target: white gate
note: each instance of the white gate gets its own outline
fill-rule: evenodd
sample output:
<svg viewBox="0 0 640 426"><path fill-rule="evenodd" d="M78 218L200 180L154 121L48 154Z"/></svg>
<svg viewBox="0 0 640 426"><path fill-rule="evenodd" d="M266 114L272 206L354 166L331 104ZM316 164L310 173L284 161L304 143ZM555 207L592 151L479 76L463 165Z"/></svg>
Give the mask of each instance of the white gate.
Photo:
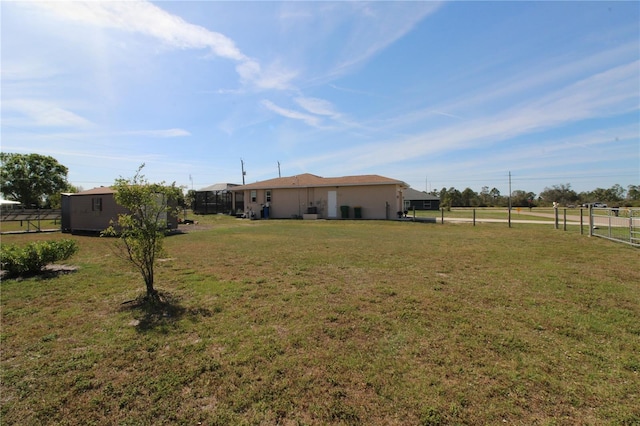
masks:
<svg viewBox="0 0 640 426"><path fill-rule="evenodd" d="M590 208L589 216L590 236L596 236L626 243L640 248L640 209L620 208Z"/></svg>

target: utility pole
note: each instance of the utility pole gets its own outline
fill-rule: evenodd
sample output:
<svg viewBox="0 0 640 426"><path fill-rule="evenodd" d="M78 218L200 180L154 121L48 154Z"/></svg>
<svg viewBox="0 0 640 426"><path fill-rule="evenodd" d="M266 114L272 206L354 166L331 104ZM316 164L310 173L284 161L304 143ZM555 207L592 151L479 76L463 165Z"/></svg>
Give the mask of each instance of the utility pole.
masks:
<svg viewBox="0 0 640 426"><path fill-rule="evenodd" d="M279 160L277 163L278 164L278 168L279 178L281 177L280 164Z"/></svg>
<svg viewBox="0 0 640 426"><path fill-rule="evenodd" d="M242 180L243 186L245 183L245 177L246 173L244 169L244 162L242 158L241 159L242 175Z"/></svg>

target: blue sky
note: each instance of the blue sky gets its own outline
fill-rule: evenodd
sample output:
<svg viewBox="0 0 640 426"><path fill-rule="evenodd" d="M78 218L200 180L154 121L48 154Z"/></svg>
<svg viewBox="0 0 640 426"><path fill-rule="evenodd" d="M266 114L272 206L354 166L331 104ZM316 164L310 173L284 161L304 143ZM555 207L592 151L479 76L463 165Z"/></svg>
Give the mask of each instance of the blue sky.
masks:
<svg viewBox="0 0 640 426"><path fill-rule="evenodd" d="M113 183L117 177L131 177L142 162L146 178L196 189L220 182L242 183L241 158L246 171L246 183L278 177L278 161L282 176L309 173L330 177L373 173L405 181L417 190L469 187L478 192L484 185L508 193L508 173L512 173L512 188L539 193L545 187L569 183L576 192L640 183L640 5L634 2L158 2L1 2L2 152L49 154L69 168L69 181L86 189Z"/></svg>

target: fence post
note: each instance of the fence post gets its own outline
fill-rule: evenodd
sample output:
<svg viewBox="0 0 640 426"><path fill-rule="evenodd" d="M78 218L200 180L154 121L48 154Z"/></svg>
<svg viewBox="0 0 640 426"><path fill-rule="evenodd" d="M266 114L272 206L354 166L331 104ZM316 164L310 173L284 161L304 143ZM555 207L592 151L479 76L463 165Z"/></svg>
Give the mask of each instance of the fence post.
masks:
<svg viewBox="0 0 640 426"><path fill-rule="evenodd" d="M566 231L567 229L567 215L566 208L564 208L563 211L563 230Z"/></svg>
<svg viewBox="0 0 640 426"><path fill-rule="evenodd" d="M554 206L554 217L555 215L554 225L555 229L559 229L559 223L558 208Z"/></svg>
<svg viewBox="0 0 640 426"><path fill-rule="evenodd" d="M444 208L442 208L441 211L441 224L445 223L444 222Z"/></svg>
<svg viewBox="0 0 640 426"><path fill-rule="evenodd" d="M589 236L591 237L593 236L593 232L594 222L593 217L592 206L589 206L589 211L588 209L589 215Z"/></svg>
<svg viewBox="0 0 640 426"><path fill-rule="evenodd" d="M584 209L580 208L580 232L582 236L584 234L583 227L583 210Z"/></svg>
<svg viewBox="0 0 640 426"><path fill-rule="evenodd" d="M612 226L611 219L612 221L611 214L612 213L611 209L608 209L608 230L609 238L613 237L612 236Z"/></svg>
<svg viewBox="0 0 640 426"><path fill-rule="evenodd" d="M477 225L476 224L476 210L474 207L473 212L473 226Z"/></svg>

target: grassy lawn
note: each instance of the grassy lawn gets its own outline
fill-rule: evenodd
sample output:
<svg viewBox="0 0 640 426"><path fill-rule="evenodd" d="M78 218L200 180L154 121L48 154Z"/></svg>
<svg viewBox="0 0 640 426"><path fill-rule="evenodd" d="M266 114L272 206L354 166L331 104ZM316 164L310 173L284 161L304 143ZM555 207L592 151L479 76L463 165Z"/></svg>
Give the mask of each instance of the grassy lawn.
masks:
<svg viewBox="0 0 640 426"><path fill-rule="evenodd" d="M245 221L222 216L200 216L199 230L167 238L167 258L158 263L156 286L172 303L161 313L132 308L127 302L142 292L142 279L114 254L112 239L54 234L2 235L2 244L23 243L38 239L75 238L81 251L68 262L79 270L52 277L1 281L2 349L1 424L111 424L134 425L166 424L399 425L472 424L638 424L640 420L640 252L626 245L557 230L541 225L519 225L510 229L501 224L424 224L389 221Z"/></svg>

